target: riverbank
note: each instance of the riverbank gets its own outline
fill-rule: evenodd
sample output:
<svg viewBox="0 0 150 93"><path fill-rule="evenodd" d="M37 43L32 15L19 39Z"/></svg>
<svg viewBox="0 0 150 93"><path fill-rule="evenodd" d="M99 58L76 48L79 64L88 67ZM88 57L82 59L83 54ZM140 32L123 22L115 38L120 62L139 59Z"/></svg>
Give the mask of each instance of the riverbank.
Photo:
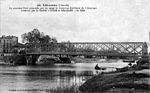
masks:
<svg viewBox="0 0 150 93"><path fill-rule="evenodd" d="M97 63L101 62L99 63L106 62L110 62L108 63L119 61L124 61L121 59L107 59L93 58L86 58L78 57L74 57L70 59L76 63Z"/></svg>
<svg viewBox="0 0 150 93"><path fill-rule="evenodd" d="M149 93L150 91L150 68L146 69L137 68L139 69L136 68L139 66L134 67L133 69L133 67L129 68L125 71L124 70L122 71L118 71L107 73L103 73L93 77L94 78L92 78L88 80L82 85L79 88L80 91L83 92L96 92L113 93L127 93L131 92L138 93ZM149 62L147 65L150 64Z"/></svg>

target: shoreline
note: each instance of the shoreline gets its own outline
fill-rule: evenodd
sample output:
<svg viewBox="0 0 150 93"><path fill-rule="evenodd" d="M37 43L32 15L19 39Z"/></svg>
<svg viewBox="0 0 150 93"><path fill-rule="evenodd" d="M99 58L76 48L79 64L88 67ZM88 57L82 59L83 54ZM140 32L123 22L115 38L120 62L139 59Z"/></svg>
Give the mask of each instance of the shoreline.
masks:
<svg viewBox="0 0 150 93"><path fill-rule="evenodd" d="M100 63L107 62L109 63L114 62L122 61L123 63L123 59L108 59L94 58L79 58L75 57L70 59L76 63ZM109 61L110 62L108 62L108 61Z"/></svg>
<svg viewBox="0 0 150 93"><path fill-rule="evenodd" d="M135 73L134 75L132 71L127 71L129 72L121 73L114 73L106 74L95 76L88 80L82 85L79 88L80 91L83 92L104 92L119 91L123 89L126 89L126 92L123 93L125 93L132 90L137 91L141 91L145 90L146 92L150 92L150 75L147 74L139 71L135 71L136 75ZM146 72L150 71L150 68L149 70Z"/></svg>
<svg viewBox="0 0 150 93"><path fill-rule="evenodd" d="M121 72L121 69L116 71L108 72L104 72L95 76L94 76L79 87L79 90L82 92L90 93L91 92L96 92L113 93L127 93L131 92L138 93L142 93L142 92L146 93L150 92L150 68L146 69L143 69L137 65L135 66L127 68L129 69L121 68L123 69ZM148 60L148 64L150 65L150 63ZM141 65L140 62L139 64ZM138 92L139 91L141 92Z"/></svg>

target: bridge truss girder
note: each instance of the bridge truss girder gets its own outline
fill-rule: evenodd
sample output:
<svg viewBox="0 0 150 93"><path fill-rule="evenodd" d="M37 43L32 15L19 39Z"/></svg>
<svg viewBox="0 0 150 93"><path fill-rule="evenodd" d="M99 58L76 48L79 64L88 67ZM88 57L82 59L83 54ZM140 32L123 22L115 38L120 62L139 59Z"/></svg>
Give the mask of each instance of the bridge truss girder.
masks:
<svg viewBox="0 0 150 93"><path fill-rule="evenodd" d="M67 52L84 52L83 50L92 50L90 51L89 52L93 51L91 52L104 53L112 53L117 54L115 53L122 54L138 55L146 55L147 53L147 44L144 42L72 42L72 43L70 42L68 43L64 43L67 47L68 45L67 49L68 48L67 50L69 50L70 47L68 46L74 47L75 50L73 51L64 51ZM85 51L87 52L89 51Z"/></svg>

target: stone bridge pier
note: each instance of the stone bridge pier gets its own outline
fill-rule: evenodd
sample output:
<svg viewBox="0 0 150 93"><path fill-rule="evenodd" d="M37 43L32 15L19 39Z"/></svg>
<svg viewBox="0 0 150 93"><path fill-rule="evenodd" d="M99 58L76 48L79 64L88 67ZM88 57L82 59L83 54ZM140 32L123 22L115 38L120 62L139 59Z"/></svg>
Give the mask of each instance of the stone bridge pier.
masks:
<svg viewBox="0 0 150 93"><path fill-rule="evenodd" d="M36 63L38 60L38 58L42 55L38 54L34 54L32 55L28 55L26 56L27 60L27 65L36 65ZM69 57L69 56L62 57L60 54L58 58L59 58L59 63L71 63L71 61ZM56 56L56 55L55 54L55 56ZM56 61L56 63L57 63L57 62Z"/></svg>
<svg viewBox="0 0 150 93"><path fill-rule="evenodd" d="M36 65L36 61L37 61L40 55L26 55L27 63L27 65Z"/></svg>

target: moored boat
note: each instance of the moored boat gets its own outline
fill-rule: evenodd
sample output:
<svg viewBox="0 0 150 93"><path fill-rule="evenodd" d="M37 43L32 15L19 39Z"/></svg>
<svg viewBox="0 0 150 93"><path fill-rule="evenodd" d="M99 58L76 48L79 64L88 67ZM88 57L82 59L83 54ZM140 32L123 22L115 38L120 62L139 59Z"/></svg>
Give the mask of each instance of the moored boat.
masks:
<svg viewBox="0 0 150 93"><path fill-rule="evenodd" d="M95 70L106 70L106 68L104 67L99 67L98 64L95 66Z"/></svg>

